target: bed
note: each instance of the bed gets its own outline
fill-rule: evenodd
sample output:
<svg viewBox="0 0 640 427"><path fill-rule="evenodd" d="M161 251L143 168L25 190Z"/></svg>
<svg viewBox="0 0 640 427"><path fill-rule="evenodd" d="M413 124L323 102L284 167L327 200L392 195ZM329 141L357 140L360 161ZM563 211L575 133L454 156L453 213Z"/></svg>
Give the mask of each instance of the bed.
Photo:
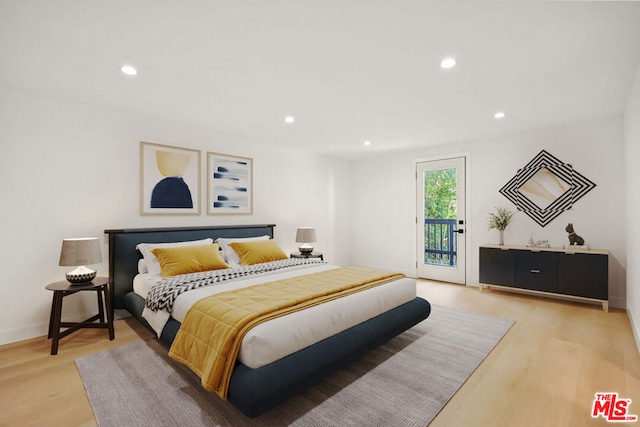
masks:
<svg viewBox="0 0 640 427"><path fill-rule="evenodd" d="M256 417L274 407L388 340L427 318L432 310L428 301L415 296L415 283L412 279L404 278L401 286L407 287L406 281L413 281L413 296L404 298L409 300L383 312L285 356L256 367L240 359L235 365L229 382L227 400L248 417ZM152 244L157 243L186 242L209 238L215 241L219 239L268 237L273 238L274 224L257 225L165 228L112 229L105 231L109 241L109 272L111 283L109 292L113 302L112 307L126 310L152 332L157 333L160 341L170 348L182 323L171 316L159 333L157 324L153 326L142 316L145 309L145 299L134 291L133 283L140 275L139 261L143 257L136 248L140 243ZM310 265L303 268L322 270L334 267L321 265ZM389 289L397 283L391 282L377 288ZM397 293L394 288L393 293L382 297L385 301ZM307 309L295 314L303 316L312 309ZM346 304L347 296L335 304ZM369 290L357 293L362 296ZM343 312L351 314L351 308Z"/></svg>

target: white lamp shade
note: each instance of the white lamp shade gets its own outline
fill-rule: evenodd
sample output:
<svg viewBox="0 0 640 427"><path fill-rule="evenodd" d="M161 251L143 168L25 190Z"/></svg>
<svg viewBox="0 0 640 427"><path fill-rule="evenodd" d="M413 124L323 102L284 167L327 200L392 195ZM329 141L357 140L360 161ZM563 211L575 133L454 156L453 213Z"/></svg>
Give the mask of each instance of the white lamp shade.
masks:
<svg viewBox="0 0 640 427"><path fill-rule="evenodd" d="M98 238L74 238L72 239L64 239L63 241L60 255L59 266L81 266L101 263L102 260Z"/></svg>
<svg viewBox="0 0 640 427"><path fill-rule="evenodd" d="M316 235L315 228L311 227L298 227L296 234L296 243L311 243L316 242Z"/></svg>

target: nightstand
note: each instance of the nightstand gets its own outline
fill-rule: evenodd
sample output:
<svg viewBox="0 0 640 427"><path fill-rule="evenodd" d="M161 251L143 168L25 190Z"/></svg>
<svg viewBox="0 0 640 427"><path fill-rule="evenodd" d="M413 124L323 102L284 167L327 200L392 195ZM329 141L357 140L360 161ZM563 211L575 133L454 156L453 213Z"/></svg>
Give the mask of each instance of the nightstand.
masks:
<svg viewBox="0 0 640 427"><path fill-rule="evenodd" d="M108 329L110 340L114 340L113 312L108 294L109 280L107 277L96 277L92 282L81 284L72 284L67 281L61 281L52 283L46 286L46 289L54 292L50 317L48 337L53 339L52 342L51 355L56 355L58 350L58 344L60 339L76 331L81 328L103 328ZM98 309L99 313L81 322L62 322L61 319L63 298L68 295L85 291L95 291L97 295ZM61 332L60 328L69 328ZM100 322L95 323L96 319Z"/></svg>
<svg viewBox="0 0 640 427"><path fill-rule="evenodd" d="M292 253L290 254L290 258L318 258L324 261L323 257L323 253L321 252L317 252L305 253L295 252L297 253Z"/></svg>

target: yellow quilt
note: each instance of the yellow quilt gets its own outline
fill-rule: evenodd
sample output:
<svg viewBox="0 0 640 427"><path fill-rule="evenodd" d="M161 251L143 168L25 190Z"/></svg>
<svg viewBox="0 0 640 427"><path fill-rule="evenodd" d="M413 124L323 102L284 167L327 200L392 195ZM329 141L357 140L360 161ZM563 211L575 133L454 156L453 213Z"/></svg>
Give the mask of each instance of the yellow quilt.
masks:
<svg viewBox="0 0 640 427"><path fill-rule="evenodd" d="M201 383L205 389L215 392L226 401L228 391L228 387L242 340L247 331L258 324L274 318L382 284L404 276L401 274L377 271L353 267L344 267L321 272L272 282L221 293L201 299L189 310L169 352L170 357L186 365L201 378Z"/></svg>

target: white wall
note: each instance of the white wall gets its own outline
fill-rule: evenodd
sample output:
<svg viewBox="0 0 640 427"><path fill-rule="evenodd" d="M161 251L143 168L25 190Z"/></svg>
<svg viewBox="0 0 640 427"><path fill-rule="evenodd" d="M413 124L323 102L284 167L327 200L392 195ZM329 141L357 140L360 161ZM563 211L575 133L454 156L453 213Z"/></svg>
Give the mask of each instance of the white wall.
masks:
<svg viewBox="0 0 640 427"><path fill-rule="evenodd" d="M286 251L295 250L295 230L297 226L316 226L318 239L317 249L325 252L327 261L338 264L348 264L349 175L347 162L300 151L280 149L221 133L74 103L0 86L0 143L2 148L0 158L2 204L0 274L0 344L46 334L52 296L44 287L48 283L64 279L64 272L70 268L57 266L62 238L96 236L102 238L103 264L95 266L99 275L107 275L108 253L103 230L112 228L276 223L275 236ZM202 172L206 171L206 151L214 151L254 158L254 215L207 216L206 211L206 183L201 184L202 215L196 216L139 216L139 144L140 140L202 150ZM95 296L78 294L65 298L63 317L78 320L95 310Z"/></svg>
<svg viewBox="0 0 640 427"><path fill-rule="evenodd" d="M625 141L626 189L627 202L626 206L627 216L626 230L627 236L627 257L630 261L627 266L627 311L631 320L638 348L640 351L640 267L637 262L640 258L640 224L638 220L640 209L640 197L637 186L640 181L640 168L638 164L640 157L640 66L637 71L625 114Z"/></svg>
<svg viewBox="0 0 640 427"><path fill-rule="evenodd" d="M542 149L569 163L598 186L566 212L543 229L521 212L506 233L506 243L523 244L532 232L535 239L549 239L555 247L567 243L564 225L571 220L592 247L611 250L610 305L624 308L625 299L637 333L640 327L639 267L631 265L626 275L626 259L638 259L639 226L634 222L639 205L632 186L625 187L624 163L627 158L627 182L639 182L634 160L640 157L640 77L636 80L623 126L623 118L611 118L512 135L468 141L449 147L439 147L348 162L300 151L280 149L221 133L79 104L0 86L0 125L2 217L0 235L3 239L0 260L0 344L46 334L52 294L44 289L45 284L62 279L67 268L57 266L61 241L64 237L103 236L103 229L129 227L181 226L246 223L276 223L276 237L287 250L294 250L295 227L302 225L316 225L320 241L316 245L331 263L382 267L415 275L415 229L414 160L421 158L464 152L471 153L468 229L468 284L478 283L477 247L483 243L497 241L497 233L486 231L486 215L497 205L516 209L497 191L525 164ZM140 140L203 150L203 171L206 150L254 157L254 214L249 216L207 216L204 209L200 216L139 216L139 144ZM96 309L92 296L73 295L65 301L65 318L78 319ZM96 266L101 276L107 273L107 247L103 239L103 264ZM204 183L200 198L206 198Z"/></svg>
<svg viewBox="0 0 640 427"><path fill-rule="evenodd" d="M626 217L624 183L623 122L621 117L617 117L537 130L529 132L463 142L453 146L426 148L422 150L352 161L352 262L357 265L382 267L401 271L409 275L415 275L415 195L414 160L468 151L471 161L468 194L470 199L467 208L467 285L478 285L478 246L484 243L498 243L498 235L495 230L487 231L486 216L498 205L516 211L516 207L498 192L516 172L543 149L566 163L571 163L577 171L596 183L596 187L576 203L570 211L564 213L543 228L523 213L517 211L514 221L505 234L506 244L526 244L531 233L535 240L548 239L553 247L569 244L564 228L568 222L573 222L576 230L592 248L608 249L610 253L610 305L624 308L626 293L626 243L624 225Z"/></svg>

